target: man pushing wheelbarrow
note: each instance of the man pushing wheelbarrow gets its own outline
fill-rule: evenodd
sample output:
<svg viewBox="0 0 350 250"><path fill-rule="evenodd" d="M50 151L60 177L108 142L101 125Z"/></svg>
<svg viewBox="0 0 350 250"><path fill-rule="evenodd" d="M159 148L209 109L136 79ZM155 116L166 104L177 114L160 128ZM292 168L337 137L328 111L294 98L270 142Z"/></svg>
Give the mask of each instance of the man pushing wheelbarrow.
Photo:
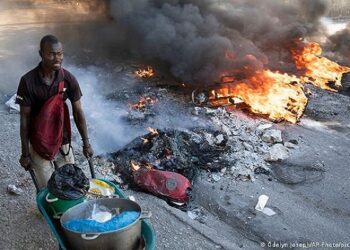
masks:
<svg viewBox="0 0 350 250"><path fill-rule="evenodd" d="M93 150L89 142L86 122L80 99L82 95L79 84L74 76L67 70L62 68L63 56L63 47L61 42L53 35L46 35L41 39L39 54L41 58L39 65L21 77L17 92L16 103L20 104L20 127L21 149L20 164L26 170L30 170L33 180L37 186L37 191L47 186L48 181L56 166L60 167L66 164L74 164L74 156L71 144L71 130L68 106L65 102L68 98L71 102L74 120L83 142L83 154L89 159L93 154Z"/></svg>

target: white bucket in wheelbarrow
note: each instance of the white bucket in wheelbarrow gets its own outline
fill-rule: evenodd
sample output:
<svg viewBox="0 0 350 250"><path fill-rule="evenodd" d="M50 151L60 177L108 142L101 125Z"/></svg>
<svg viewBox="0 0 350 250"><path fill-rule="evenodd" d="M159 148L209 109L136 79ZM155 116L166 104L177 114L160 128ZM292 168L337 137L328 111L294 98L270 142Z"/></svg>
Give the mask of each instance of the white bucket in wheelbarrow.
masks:
<svg viewBox="0 0 350 250"><path fill-rule="evenodd" d="M144 218L150 218L150 212L142 212L141 208L137 203L127 199L115 198L106 198L102 199L92 200L78 205L66 211L62 216L60 220L64 233L64 235L67 241L68 249L77 250L124 250L139 249L139 246L142 245L141 226L141 220ZM135 211L140 213L140 216L132 223L120 229L106 232L92 232L88 234L75 231L65 228L64 224L69 221L75 219L86 219L90 217L94 204L104 206L111 210L119 209L120 213L127 211Z"/></svg>

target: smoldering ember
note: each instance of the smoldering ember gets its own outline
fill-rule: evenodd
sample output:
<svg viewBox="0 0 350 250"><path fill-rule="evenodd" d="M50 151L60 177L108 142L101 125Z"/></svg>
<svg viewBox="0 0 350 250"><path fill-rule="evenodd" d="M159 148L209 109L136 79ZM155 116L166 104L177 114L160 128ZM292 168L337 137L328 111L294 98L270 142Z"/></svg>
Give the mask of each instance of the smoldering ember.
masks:
<svg viewBox="0 0 350 250"><path fill-rule="evenodd" d="M18 84L22 75L38 65L41 59L38 55L40 39L47 34L53 34L61 41L64 49L64 68L76 77L82 92L81 102L86 118L90 144L95 152L91 162L83 156L81 136L76 126L72 125L72 144L76 166L82 169L89 179L92 166L99 180L113 190L122 198L135 201L142 211L151 211L152 215L140 228L143 242L138 249L302 249L350 248L349 224L350 220L350 150L350 55L349 38L350 3L344 0L264 0L132 0L5 0L0 2L0 61L1 131L0 142L1 186L0 249L74 249L59 220L52 218L48 189L37 193L30 173L21 167L20 108L15 102ZM95 249L94 242L103 249L113 236L95 231L93 235L78 233L81 249ZM113 249L125 249L121 240ZM109 214L117 218L118 211L111 209ZM93 188L90 179L89 197ZM108 200L117 199L112 195Z"/></svg>

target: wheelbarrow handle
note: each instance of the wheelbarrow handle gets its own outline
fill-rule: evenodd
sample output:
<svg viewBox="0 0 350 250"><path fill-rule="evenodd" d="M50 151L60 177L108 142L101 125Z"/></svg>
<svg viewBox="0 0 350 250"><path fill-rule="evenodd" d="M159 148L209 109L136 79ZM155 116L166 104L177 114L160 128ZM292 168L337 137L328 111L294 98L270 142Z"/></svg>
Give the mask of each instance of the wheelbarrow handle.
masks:
<svg viewBox="0 0 350 250"><path fill-rule="evenodd" d="M37 194L40 190L38 182L35 174L33 170L34 169L29 169L29 172L30 174L36 189Z"/></svg>
<svg viewBox="0 0 350 250"><path fill-rule="evenodd" d="M94 180L95 178L95 174L93 162L93 160L90 156L90 158L88 158L89 168L90 168L91 176Z"/></svg>

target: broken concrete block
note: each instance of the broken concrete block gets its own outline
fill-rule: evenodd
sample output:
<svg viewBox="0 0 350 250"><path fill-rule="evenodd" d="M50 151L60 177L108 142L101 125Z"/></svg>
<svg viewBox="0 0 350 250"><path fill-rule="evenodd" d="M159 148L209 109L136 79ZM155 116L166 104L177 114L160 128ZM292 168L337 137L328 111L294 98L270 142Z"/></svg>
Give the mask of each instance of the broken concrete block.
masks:
<svg viewBox="0 0 350 250"><path fill-rule="evenodd" d="M295 149L300 148L295 144L290 142L286 142L285 141L284 146L291 149Z"/></svg>
<svg viewBox="0 0 350 250"><path fill-rule="evenodd" d="M225 139L223 135L221 134L220 134L216 136L214 140L215 144L219 145L222 144Z"/></svg>
<svg viewBox="0 0 350 250"><path fill-rule="evenodd" d="M268 152L268 156L266 160L267 161L280 161L285 159L289 157L289 153L287 148L281 144L274 144L270 149L269 154Z"/></svg>
<svg viewBox="0 0 350 250"><path fill-rule="evenodd" d="M260 125L255 129L259 132L261 132L272 127L272 124L262 124Z"/></svg>
<svg viewBox="0 0 350 250"><path fill-rule="evenodd" d="M205 135L204 135L206 140L210 146L213 146L214 144L214 136L211 134L206 133Z"/></svg>
<svg viewBox="0 0 350 250"><path fill-rule="evenodd" d="M280 130L273 129L265 131L263 135L262 136L262 140L268 143L275 143L282 142L282 134Z"/></svg>

